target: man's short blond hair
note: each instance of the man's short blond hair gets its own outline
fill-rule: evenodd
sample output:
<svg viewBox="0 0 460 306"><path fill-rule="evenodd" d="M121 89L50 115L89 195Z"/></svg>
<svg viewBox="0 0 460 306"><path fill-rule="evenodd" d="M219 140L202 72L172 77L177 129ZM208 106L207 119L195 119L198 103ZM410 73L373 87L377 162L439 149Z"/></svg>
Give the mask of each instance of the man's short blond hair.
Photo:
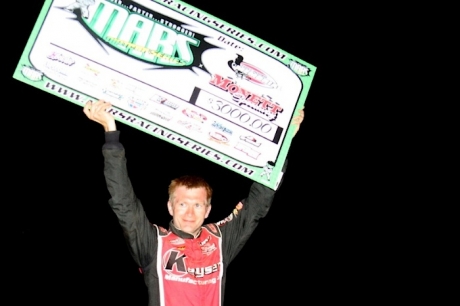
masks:
<svg viewBox="0 0 460 306"><path fill-rule="evenodd" d="M207 205L210 205L213 191L211 187L203 178L197 176L187 175L172 180L168 188L169 200L173 201L174 192L178 187L183 186L189 189L200 188L204 188L206 192L207 196Z"/></svg>

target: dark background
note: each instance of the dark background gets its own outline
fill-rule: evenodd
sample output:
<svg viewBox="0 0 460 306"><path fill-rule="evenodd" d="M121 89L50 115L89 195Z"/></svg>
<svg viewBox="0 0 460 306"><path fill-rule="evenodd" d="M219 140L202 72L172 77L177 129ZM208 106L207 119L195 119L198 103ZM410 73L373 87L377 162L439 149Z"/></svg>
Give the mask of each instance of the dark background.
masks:
<svg viewBox="0 0 460 306"><path fill-rule="evenodd" d="M9 124L4 128L5 176L9 179L5 191L9 200L6 205L13 210L12 266L16 272L10 284L21 293L15 297L18 305L40 304L55 305L83 303L87 305L147 305L147 292L141 275L129 254L116 218L107 203L109 196L104 181L101 149L104 139L103 128L86 118L81 107L13 79L12 75L42 6L43 1L29 1L26 10L17 13L22 23L14 26L8 34L8 49L12 56L7 61L9 68L5 74L7 98L3 97ZM191 0L187 2L283 49L317 67L317 71L305 104L305 120L293 142L289 155L289 167L283 185L278 192L271 210L228 270L225 305L262 305L275 300L288 304L304 304L319 299L325 303L342 295L354 294L355 288L345 293L341 289L346 278L342 245L348 238L341 234L345 210L337 201L342 191L336 184L343 179L340 169L340 146L333 135L331 113L335 112L332 97L334 90L328 77L330 37L327 14L307 2L285 3L285 7L277 7L266 1L237 1L228 2ZM251 183L248 179L131 127L118 123L122 142L126 148L130 175L135 190L152 222L166 227L170 219L166 206L168 185L171 179L184 174L197 174L208 180L214 189L213 208L208 221L218 221L227 216L238 201L245 197Z"/></svg>

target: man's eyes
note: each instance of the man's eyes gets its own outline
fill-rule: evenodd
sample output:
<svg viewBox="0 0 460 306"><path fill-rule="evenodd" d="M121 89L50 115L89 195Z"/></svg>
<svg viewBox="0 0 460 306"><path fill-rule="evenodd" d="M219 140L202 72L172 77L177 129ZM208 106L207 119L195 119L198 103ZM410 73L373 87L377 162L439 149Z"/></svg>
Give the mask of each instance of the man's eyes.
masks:
<svg viewBox="0 0 460 306"><path fill-rule="evenodd" d="M202 204L197 203L193 205L196 207L194 208L202 208L205 206ZM182 207L186 207L188 205L184 203L182 203L178 204Z"/></svg>

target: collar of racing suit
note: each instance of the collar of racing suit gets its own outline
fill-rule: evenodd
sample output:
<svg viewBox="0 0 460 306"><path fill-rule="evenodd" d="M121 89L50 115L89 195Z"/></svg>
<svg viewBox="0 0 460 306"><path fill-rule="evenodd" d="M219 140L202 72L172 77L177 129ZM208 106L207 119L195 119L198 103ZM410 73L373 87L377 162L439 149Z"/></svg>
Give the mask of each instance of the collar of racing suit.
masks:
<svg viewBox="0 0 460 306"><path fill-rule="evenodd" d="M169 226L169 230L175 234L176 235L184 239L191 239L198 238L201 234L202 230L201 227L199 231L195 236L189 233L187 233L179 229L174 225L173 220L171 220Z"/></svg>

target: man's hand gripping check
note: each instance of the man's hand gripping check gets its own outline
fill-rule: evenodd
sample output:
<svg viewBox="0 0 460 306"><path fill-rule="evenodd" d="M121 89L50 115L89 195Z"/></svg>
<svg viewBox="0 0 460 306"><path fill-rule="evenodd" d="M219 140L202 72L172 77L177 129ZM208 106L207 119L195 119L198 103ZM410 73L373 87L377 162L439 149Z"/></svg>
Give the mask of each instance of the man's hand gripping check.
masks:
<svg viewBox="0 0 460 306"><path fill-rule="evenodd" d="M304 118L304 112L303 108L298 111L298 114L293 117L291 124L295 126L294 135L293 135L294 137L297 133Z"/></svg>
<svg viewBox="0 0 460 306"><path fill-rule="evenodd" d="M115 131L116 127L115 120L112 114L111 114L106 111L112 107L111 104L102 100L96 102L88 101L85 105L83 110L87 117L91 120L101 124L106 132L111 131Z"/></svg>

